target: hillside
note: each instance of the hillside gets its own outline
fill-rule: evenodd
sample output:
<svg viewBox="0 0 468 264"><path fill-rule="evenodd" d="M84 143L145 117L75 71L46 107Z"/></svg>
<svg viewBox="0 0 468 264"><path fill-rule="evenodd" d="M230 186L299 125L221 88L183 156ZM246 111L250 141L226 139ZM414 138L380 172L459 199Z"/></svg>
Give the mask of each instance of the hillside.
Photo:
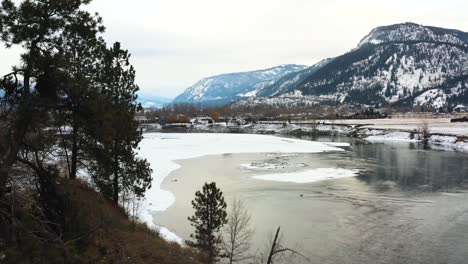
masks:
<svg viewBox="0 0 468 264"><path fill-rule="evenodd" d="M255 96L258 91L263 89L267 86L273 84L275 81L288 74L302 70L306 68L306 66L298 65L283 65L267 69L248 72L233 73L218 75L201 80L189 88L180 95L174 99L173 103L219 104L224 104L233 102L246 97Z"/></svg>
<svg viewBox="0 0 468 264"><path fill-rule="evenodd" d="M18 198L15 205L19 217L17 223L18 228L16 247L12 244L8 247L0 248L1 263L45 263L49 264L60 263L163 263L171 264L188 263L202 263L196 253L175 243L170 243L160 237L158 233L148 228L146 224L135 223L130 220L126 212L82 182L61 180L59 186L58 192L62 198L60 202L65 204L68 209L63 216L65 220L62 238L56 241L47 239L49 234L42 223L38 222L39 217L35 211L35 204L29 196L34 194L24 189L18 192Z"/></svg>

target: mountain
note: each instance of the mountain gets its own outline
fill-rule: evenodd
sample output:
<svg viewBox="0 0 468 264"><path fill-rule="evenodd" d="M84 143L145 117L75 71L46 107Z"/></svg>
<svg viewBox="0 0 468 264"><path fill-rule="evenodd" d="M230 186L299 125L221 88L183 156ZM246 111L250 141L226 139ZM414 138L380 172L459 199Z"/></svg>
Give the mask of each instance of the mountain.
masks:
<svg viewBox="0 0 468 264"><path fill-rule="evenodd" d="M141 103L142 107L146 109L149 108L161 108L165 105L169 104L169 103L173 100L168 98L162 97L149 95L145 95L140 94L138 97L137 101L140 103Z"/></svg>
<svg viewBox="0 0 468 264"><path fill-rule="evenodd" d="M257 93L256 96L262 97L265 96L273 96L282 94L286 93L294 89L296 85L302 82L307 77L326 65L334 59L325 59L314 65L308 68L303 69L303 70L291 73L278 79L268 83L261 88Z"/></svg>
<svg viewBox="0 0 468 264"><path fill-rule="evenodd" d="M255 103L270 102L290 101L294 98L301 101L317 102L334 100L336 102L358 104L371 104L418 105L435 108L451 107L460 103L468 104L468 33L457 30L425 26L412 23L406 23L375 28L360 42L356 48L345 54L332 59L326 60L313 67L284 77L258 91L258 97L247 100Z"/></svg>
<svg viewBox="0 0 468 264"><path fill-rule="evenodd" d="M246 97L256 96L257 92L274 83L275 81L288 74L303 70L307 66L297 65L281 65L272 68L261 70L246 72L223 74L203 79L196 83L174 99L172 103L186 103L209 104L224 104L233 102Z"/></svg>

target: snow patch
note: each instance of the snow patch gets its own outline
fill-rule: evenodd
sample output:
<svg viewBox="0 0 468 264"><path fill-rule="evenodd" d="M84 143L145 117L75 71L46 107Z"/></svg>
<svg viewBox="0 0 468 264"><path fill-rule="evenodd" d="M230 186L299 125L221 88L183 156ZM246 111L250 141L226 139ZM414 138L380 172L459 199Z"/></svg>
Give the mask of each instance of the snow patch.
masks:
<svg viewBox="0 0 468 264"><path fill-rule="evenodd" d="M286 162L254 162L246 164L241 164L240 167L244 169L251 170L273 170L285 168L295 168L306 167L307 165L303 163L293 164Z"/></svg>
<svg viewBox="0 0 468 264"><path fill-rule="evenodd" d="M389 133L377 135L372 135L367 137L366 140L375 142L388 141L402 141L413 142L417 142L419 141L415 138L411 138L411 134L407 132L391 132Z"/></svg>
<svg viewBox="0 0 468 264"><path fill-rule="evenodd" d="M446 103L447 99L447 95L440 89L432 89L423 93L417 97L416 97L414 101L414 105L431 105L436 109L438 109L444 107Z"/></svg>

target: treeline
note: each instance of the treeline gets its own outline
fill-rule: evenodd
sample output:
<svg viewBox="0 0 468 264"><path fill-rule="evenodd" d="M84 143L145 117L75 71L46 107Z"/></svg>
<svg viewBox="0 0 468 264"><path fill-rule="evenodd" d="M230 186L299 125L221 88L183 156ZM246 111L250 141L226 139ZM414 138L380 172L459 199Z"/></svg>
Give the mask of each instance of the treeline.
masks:
<svg viewBox="0 0 468 264"><path fill-rule="evenodd" d="M243 105L238 105L208 106L196 104L172 104L159 109L146 109L145 114L148 118L152 119L156 117L159 118L161 123L180 123L189 122L191 118L199 116L207 116L212 118L216 121L224 120L235 117L240 117L250 121L276 120L296 118L300 119L324 117L332 115L336 116L335 110L330 107L315 106L309 107L288 107L290 108L260 105L251 106Z"/></svg>
<svg viewBox="0 0 468 264"><path fill-rule="evenodd" d="M207 116L212 118L216 121L224 121L233 118L239 117L252 122L260 121L301 120L334 119L351 119L349 118L361 119L383 118L394 111L390 108L379 108L354 106L350 106L345 104L332 106L326 105L300 106L294 107L282 107L262 105L239 105L235 104L220 106L208 106L193 104L172 104L159 109L145 109L145 115L150 119L158 118L162 124L171 123L184 123L189 122L191 118L199 116Z"/></svg>
<svg viewBox="0 0 468 264"><path fill-rule="evenodd" d="M272 121L315 120L326 119L330 120L339 119L372 119L385 118L395 114L412 113L432 113L445 114L453 112L453 107L435 108L429 105L413 105L412 100L408 100L396 103L392 105L376 105L372 106L364 105L355 105L343 103L331 105L330 104L318 105L284 107L276 105L254 104L234 104L218 106L213 106L197 104L171 104L159 109L145 109L144 114L150 119L158 118L162 124L171 123L184 123L189 122L191 118L201 116L207 116L212 118L216 121L224 121L230 118L243 118L248 121L254 122L259 121ZM460 95L464 95L463 91Z"/></svg>
<svg viewBox="0 0 468 264"><path fill-rule="evenodd" d="M133 116L142 108L136 101L139 88L135 83L135 70L130 61L130 54L118 43L108 45L101 36L105 29L99 14L92 14L81 8L91 0L25 0L18 4L10 0L2 0L0 10L0 21L1 39L6 48L19 47L23 50L21 58L11 71L1 75L0 84L0 247L20 248L20 242L26 236L57 246L82 235L82 230L69 213L75 209L61 187L76 179L80 175L84 177L105 197L117 204L125 204L128 200L141 198L152 183L151 170L147 161L137 156L138 145L143 136ZM18 196L28 195L28 225L18 224L25 220L18 215Z"/></svg>

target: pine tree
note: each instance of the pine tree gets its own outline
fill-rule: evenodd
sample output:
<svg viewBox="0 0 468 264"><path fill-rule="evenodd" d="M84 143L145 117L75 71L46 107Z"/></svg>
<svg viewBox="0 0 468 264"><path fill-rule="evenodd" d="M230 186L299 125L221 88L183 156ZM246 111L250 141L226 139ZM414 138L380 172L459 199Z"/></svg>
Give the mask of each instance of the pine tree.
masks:
<svg viewBox="0 0 468 264"><path fill-rule="evenodd" d="M0 111L0 148L7 150L0 156L0 189L1 211L6 210L11 202L6 195L6 181L14 175L9 175L13 163L21 163L29 169L37 191L34 195L42 213L44 224L53 231L48 236L56 235L52 239L61 238L66 229L66 220L63 212L68 209L60 192L57 184L59 175L57 166L49 163L51 154L56 146L56 134L48 128L53 127L51 113L61 107L59 100L68 83L68 78L66 68L60 48L72 25L77 22L77 17L87 13L79 10L83 4L87 4L90 0L71 0L67 1L47 0L26 0L17 5L9 0L3 0L0 7L0 23L1 39L7 48L14 46L20 46L24 49L19 65L13 67L12 71L2 77L0 87L0 101L2 109ZM1 235L6 235L5 229L15 228L14 219L14 214L4 214L0 216Z"/></svg>
<svg viewBox="0 0 468 264"><path fill-rule="evenodd" d="M94 115L93 123L88 124L88 128L94 142L90 146L93 150L96 162L91 168L92 177L103 193L110 197L118 204L121 194L132 193L141 198L147 189L151 187L151 170L147 161L138 157L136 151L142 138L142 133L134 119L136 112L142 109L137 102L137 92L139 88L135 83L135 71L130 62L130 54L125 50L121 49L120 43L116 43L110 48L105 50L100 71L98 75L102 81L99 93L93 99L91 108Z"/></svg>
<svg viewBox="0 0 468 264"><path fill-rule="evenodd" d="M67 26L67 30L63 35L63 41L59 47L60 53L63 58L63 67L66 71L68 79L66 88L62 91L60 103L62 107L58 108L54 117L61 136L61 139L68 167L69 179L76 179L79 164L78 161L80 157L84 156L83 149L87 139L85 135L85 126L93 116L89 108L89 98L96 96L94 93L100 81L97 77L97 71L96 67L99 63L105 44L103 39L97 35L104 32L104 27L99 16L90 14L86 12L81 12L74 18L73 23ZM62 126L71 128L70 133L62 133Z"/></svg>
<svg viewBox="0 0 468 264"><path fill-rule="evenodd" d="M0 24L1 38L7 48L14 46L22 46L24 51L21 57L21 64L13 68L12 72L3 77L1 86L10 88L2 99L5 105L15 106L9 116L2 116L0 123L7 126L1 140L8 143L8 151L0 160L0 196L1 198L8 176L9 169L16 160L26 134L31 131L38 131L44 124L42 119L37 118L37 114L44 113L52 108L60 90L63 86L63 76L60 69L55 66L59 59L59 54L57 47L62 43L62 36L72 22L78 15L80 6L89 3L89 0L71 0L67 1L45 0L26 0L17 5L10 0L3 0L0 9ZM10 84L5 85L6 81Z"/></svg>
<svg viewBox="0 0 468 264"><path fill-rule="evenodd" d="M195 226L195 234L189 236L196 241L187 241L188 245L198 249L206 253L208 257L208 263L215 263L219 255L219 246L221 242L221 238L219 234L221 227L227 223L226 203L224 199L222 191L216 187L216 183L213 182L209 184L205 183L201 192L197 191L195 195L195 199L192 201L192 205L195 210L195 214L188 218L194 228Z"/></svg>

